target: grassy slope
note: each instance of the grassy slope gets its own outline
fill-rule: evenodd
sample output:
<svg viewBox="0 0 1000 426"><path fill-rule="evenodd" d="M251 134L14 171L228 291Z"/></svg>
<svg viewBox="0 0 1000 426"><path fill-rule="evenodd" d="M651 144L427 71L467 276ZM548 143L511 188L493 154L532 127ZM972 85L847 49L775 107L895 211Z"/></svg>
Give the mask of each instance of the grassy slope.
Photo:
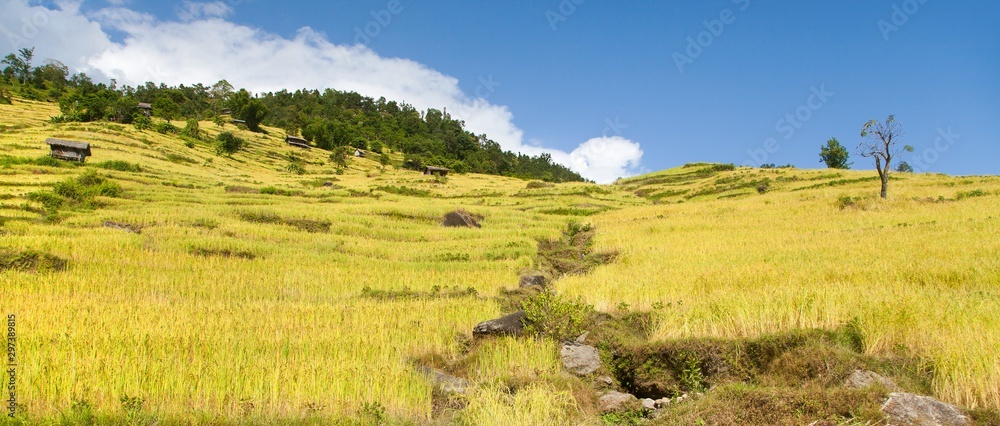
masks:
<svg viewBox="0 0 1000 426"><path fill-rule="evenodd" d="M124 185L126 198L104 199L105 208L62 212L59 223L43 223L23 196L79 174L84 168L13 165L0 169L0 248L44 251L70 260L69 271L40 273L0 272L0 309L18 314L19 398L29 418L59 418L76 401L86 401L99 416L125 415L119 398L126 395L145 398L142 414L193 422L335 419L356 413L367 403L382 403L388 415L423 422L432 414L431 386L410 367L409 360L428 353L457 356L475 323L502 313L492 296L516 285L518 272L532 266L536 239L555 237L568 220L584 215L599 227L597 246L622 252L617 263L559 281L558 289L608 310L623 302L640 309L664 302L654 337L709 336L737 337L801 327L833 327L858 317L869 353L882 353L902 344L933 363L937 396L969 406L1000 407L998 232L1000 178L905 175L892 183L890 202L862 199L841 210L837 199L877 192L869 172L746 170L698 174L703 167L670 170L604 187L579 183L527 190L523 181L482 175L451 176L446 183L393 167L381 173L376 162L355 158L346 174L336 176L322 150L303 151L285 146L277 129L267 136L238 132L251 146L231 158L219 157L206 142L187 149L179 139L109 124L48 124L54 105L19 101L13 106L0 105L0 155L34 158L47 154L46 136L91 141L95 150L89 164L115 159L142 165L142 172L99 171ZM554 344L500 339L481 347L468 377L483 385L466 411L469 421L560 423L586 415L566 389L544 385L526 388L512 397L491 387L517 377L558 377ZM364 288L432 293L435 287L474 288L479 296L378 300L365 296ZM482 230L443 229L436 222L447 211L461 207L485 216ZM263 224L246 221L247 214L330 222L330 232L308 233L287 224ZM233 186L257 189L268 186L295 192L293 197L234 192ZM400 196L376 188L389 186L427 190L431 196ZM106 219L144 227L139 235L100 226ZM307 163L305 176L284 171L292 152ZM254 260L200 255L227 251L253 254ZM220 131L214 124L202 123L210 138ZM978 189L984 196L951 200ZM759 195L756 188L766 180L771 192ZM360 412L378 416L378 406Z"/></svg>

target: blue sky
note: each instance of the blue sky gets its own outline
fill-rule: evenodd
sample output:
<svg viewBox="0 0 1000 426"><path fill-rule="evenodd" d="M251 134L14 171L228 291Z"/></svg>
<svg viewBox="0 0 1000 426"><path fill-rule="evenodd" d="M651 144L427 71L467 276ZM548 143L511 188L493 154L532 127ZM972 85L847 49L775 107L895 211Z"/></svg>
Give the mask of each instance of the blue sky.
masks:
<svg viewBox="0 0 1000 426"><path fill-rule="evenodd" d="M904 141L917 149L903 158L920 171L956 174L996 174L1000 169L1000 25L1000 3L987 1L889 0L807 2L743 0L631 2L570 0L483 2L392 0L335 2L239 0L198 4L225 8L216 14L191 2L85 0L75 14L98 26L108 40L77 66L128 80L144 78L121 62L158 49L142 43L142 24L211 39L220 33L197 21L253 30L260 39L306 40L305 45L353 46L360 41L377 57L374 68L401 57L417 68L400 69L398 75L422 75L404 86L409 88L420 81L448 79L414 92L394 86L384 90L418 106L458 103L448 110L470 115L467 122L501 140L506 147L525 151L552 150L567 154L553 157L589 170L597 180L702 161L755 165L764 162L819 169L818 147L833 136L854 152L864 122L894 114L906 132ZM270 80L236 71L231 81L258 89L312 87L328 81L303 75L298 85L295 70L262 68L258 74L277 75ZM150 74L190 83L215 76L194 68L173 70L167 61ZM370 95L396 83L389 74L378 81L338 78L328 80ZM854 168L872 168L868 160L853 155ZM352 68L348 62L331 59L330 68ZM450 93L443 97L426 95L431 89ZM486 110L475 109L476 100L490 104Z"/></svg>

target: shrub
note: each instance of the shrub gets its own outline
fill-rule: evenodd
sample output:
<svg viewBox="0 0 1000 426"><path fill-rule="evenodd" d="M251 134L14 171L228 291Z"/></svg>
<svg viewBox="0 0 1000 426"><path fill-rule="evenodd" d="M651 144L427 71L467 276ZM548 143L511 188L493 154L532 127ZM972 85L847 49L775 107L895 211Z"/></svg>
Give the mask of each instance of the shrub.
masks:
<svg viewBox="0 0 1000 426"><path fill-rule="evenodd" d="M295 162L291 162L285 167L286 171L296 174L300 175L304 175L306 173L306 169L302 165L301 163Z"/></svg>
<svg viewBox="0 0 1000 426"><path fill-rule="evenodd" d="M201 139L201 134L198 121L194 119L191 119L186 122L186 125L182 133L187 136L196 139Z"/></svg>
<svg viewBox="0 0 1000 426"><path fill-rule="evenodd" d="M168 121L159 121L154 126L154 130L159 133L164 134L176 134L180 133L180 129Z"/></svg>
<svg viewBox="0 0 1000 426"><path fill-rule="evenodd" d="M858 197L842 196L838 198L836 205L842 210L849 207L857 207L857 202L861 199Z"/></svg>
<svg viewBox="0 0 1000 426"><path fill-rule="evenodd" d="M39 166L54 167L58 167L62 164L58 160L52 157L48 156L43 156L34 160L34 163Z"/></svg>
<svg viewBox="0 0 1000 426"><path fill-rule="evenodd" d="M580 297L574 300L566 299L550 291L545 291L529 298L524 301L523 306L526 316L526 330L529 334L533 334L561 341L574 339L585 331L585 325L588 315L593 311L593 307L584 303Z"/></svg>
<svg viewBox="0 0 1000 426"><path fill-rule="evenodd" d="M225 155L230 156L243 148L245 144L244 140L236 136L230 132L221 132L216 139L217 143L216 150L218 155L227 154Z"/></svg>
<svg viewBox="0 0 1000 426"><path fill-rule="evenodd" d="M94 200L95 196L120 197L123 191L120 185L101 176L91 169L76 178L63 181L55 184L51 193L39 192L29 194L28 199L43 204L49 213L53 213L63 206L90 208L98 207L99 203Z"/></svg>
<svg viewBox="0 0 1000 426"><path fill-rule="evenodd" d="M531 181L526 185L526 189L534 189L549 188L554 187L554 184L546 182L538 181Z"/></svg>
<svg viewBox="0 0 1000 426"><path fill-rule="evenodd" d="M109 170L113 170L127 172L140 172L143 170L139 164L135 164L120 160L110 160L94 164L97 167Z"/></svg>
<svg viewBox="0 0 1000 426"><path fill-rule="evenodd" d="M152 122L150 118L143 114L136 114L133 119L133 125L138 131L142 132L152 127Z"/></svg>
<svg viewBox="0 0 1000 426"><path fill-rule="evenodd" d="M988 195L987 193L980 189L964 192L959 192L957 195L957 200L962 200L968 198L979 197Z"/></svg>
<svg viewBox="0 0 1000 426"><path fill-rule="evenodd" d="M66 269L68 262L64 259L54 256L50 254L36 251L21 251L13 252L4 250L0 252L0 272L11 270L26 272L55 271L61 271Z"/></svg>

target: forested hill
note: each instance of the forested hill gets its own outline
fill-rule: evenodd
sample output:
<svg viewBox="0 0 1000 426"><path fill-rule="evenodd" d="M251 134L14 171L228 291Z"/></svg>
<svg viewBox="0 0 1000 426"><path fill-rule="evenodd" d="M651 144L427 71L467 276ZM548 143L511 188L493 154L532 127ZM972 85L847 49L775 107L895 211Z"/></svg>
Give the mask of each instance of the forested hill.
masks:
<svg viewBox="0 0 1000 426"><path fill-rule="evenodd" d="M300 135L318 148L328 150L341 146L349 146L379 152L386 148L404 154L403 167L419 169L426 165L444 166L460 173L467 172L500 175L559 182L584 180L580 175L553 161L549 155L531 156L506 151L485 135L477 135L467 130L464 123L439 110L419 111L409 104L332 89L286 91L253 95L244 89L236 89L224 79L209 87L202 84L171 86L149 82L136 87L94 83L84 72L70 76L68 68L59 61L49 60L37 67L32 66L33 49L24 49L6 56L0 86L0 102L10 103L13 94L32 100L58 102L62 114L53 121L96 121L105 120L128 124L142 117L138 103L151 103L154 120L220 120L228 113L234 119L243 120L251 130L260 132L263 125L285 129L289 135Z"/></svg>

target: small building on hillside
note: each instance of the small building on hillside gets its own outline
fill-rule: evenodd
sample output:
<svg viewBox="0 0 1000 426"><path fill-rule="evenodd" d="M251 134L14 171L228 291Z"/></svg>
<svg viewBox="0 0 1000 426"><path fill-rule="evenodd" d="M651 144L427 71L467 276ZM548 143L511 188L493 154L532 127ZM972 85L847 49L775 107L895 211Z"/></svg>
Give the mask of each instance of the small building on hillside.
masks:
<svg viewBox="0 0 1000 426"><path fill-rule="evenodd" d="M138 103L137 108L147 117L151 117L153 109L152 105L149 103Z"/></svg>
<svg viewBox="0 0 1000 426"><path fill-rule="evenodd" d="M354 154L352 154L356 157L365 158L366 156L366 155L365 151L359 149L355 149Z"/></svg>
<svg viewBox="0 0 1000 426"><path fill-rule="evenodd" d="M54 158L71 161L84 162L87 157L92 156L90 144L85 142L78 142L52 138L48 138L46 142L50 147L50 156Z"/></svg>
<svg viewBox="0 0 1000 426"><path fill-rule="evenodd" d="M441 167L425 166L423 173L424 175L428 175L447 176L451 169Z"/></svg>
<svg viewBox="0 0 1000 426"><path fill-rule="evenodd" d="M220 113L222 115L231 115L231 109L229 108L223 108Z"/></svg>
<svg viewBox="0 0 1000 426"><path fill-rule="evenodd" d="M246 121L241 119L233 119L232 122L233 123L236 125L246 125Z"/></svg>
<svg viewBox="0 0 1000 426"><path fill-rule="evenodd" d="M311 148L307 140L303 138L290 135L286 135L286 143L289 145L301 148L307 149Z"/></svg>

